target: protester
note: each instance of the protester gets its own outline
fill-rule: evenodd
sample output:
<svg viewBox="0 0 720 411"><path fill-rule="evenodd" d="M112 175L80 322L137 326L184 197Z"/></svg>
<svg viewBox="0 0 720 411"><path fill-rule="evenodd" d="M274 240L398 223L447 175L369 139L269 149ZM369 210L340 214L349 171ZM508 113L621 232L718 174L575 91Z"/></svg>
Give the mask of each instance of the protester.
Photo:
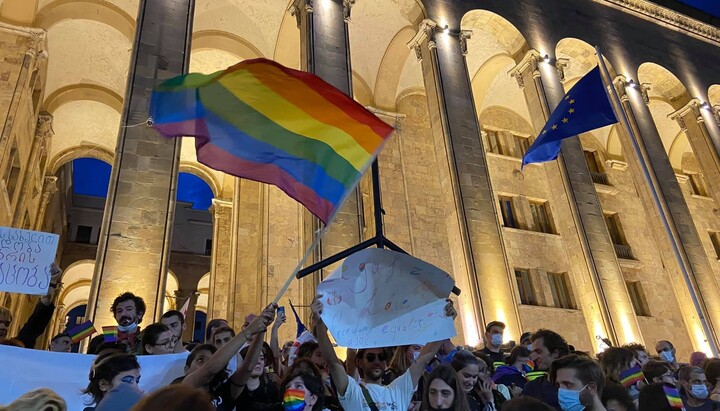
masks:
<svg viewBox="0 0 720 411"><path fill-rule="evenodd" d="M705 362L704 369L708 383L712 389L709 398L715 401L720 401L720 359L712 358Z"/></svg>
<svg viewBox="0 0 720 411"><path fill-rule="evenodd" d="M73 344L71 336L64 332L52 337L49 347L49 351L56 352L64 352L68 353L72 351L72 346Z"/></svg>
<svg viewBox="0 0 720 411"><path fill-rule="evenodd" d="M146 304L142 298L130 292L126 292L115 298L111 310L117 323L117 340L126 344L130 353L139 353L141 349L141 343L140 339L141 331L139 326L146 311Z"/></svg>
<svg viewBox="0 0 720 411"><path fill-rule="evenodd" d="M385 407L391 405L397 410L402 411L406 410L410 404L415 387L418 383L426 367L437 352L442 342L438 341L425 346L421 355L415 363L409 367L408 371L386 387L381 385L382 375L387 364L385 349L373 348L357 351L358 363L363 371L363 384L361 385L347 374L342 362L337 358L328 334L327 328L321 317L323 305L319 294L311 305L313 314L314 334L318 339L323 355L327 362L331 377L336 387L342 407L346 410L358 410L368 411L372 410L370 404ZM456 314L452 303L449 299L445 309L445 315L455 318Z"/></svg>
<svg viewBox="0 0 720 411"><path fill-rule="evenodd" d="M62 270L54 263L49 267L50 277L47 294L43 295L36 305L32 313L15 338L8 345L20 346L26 348L34 348L38 337L44 333L53 316L55 308L54 302L58 293L56 292L61 286ZM13 316L9 309L0 306L0 343L9 338L8 334L9 328L13 320Z"/></svg>
<svg viewBox="0 0 720 411"><path fill-rule="evenodd" d="M635 343L627 344L621 347L629 350L633 353L639 364L642 367L650 361L650 357L648 355L647 350L642 344Z"/></svg>
<svg viewBox="0 0 720 411"><path fill-rule="evenodd" d="M170 310L162 315L160 322L169 328L172 333L174 342L174 352L176 353L187 352L183 345L182 336L186 328L184 315L180 311L174 310Z"/></svg>
<svg viewBox="0 0 720 411"><path fill-rule="evenodd" d="M551 367L554 361L569 354L569 348L567 343L563 337L551 330L541 329L534 333L531 338L533 349L531 353L531 357L535 364L538 370L547 372ZM558 395L558 390L555 384L549 381L546 375L528 382L523 390L523 395L529 396L539 399L549 405L559 408Z"/></svg>
<svg viewBox="0 0 720 411"><path fill-rule="evenodd" d="M525 387L527 380L524 374L533 370L528 364L530 361L531 352L524 346L520 345L513 348L507 361L508 364L498 367L496 369L492 379L495 383L504 385L509 387L514 386L521 388L521 389Z"/></svg>
<svg viewBox="0 0 720 411"><path fill-rule="evenodd" d="M661 340L656 344L655 348L658 355L665 361L670 364L672 371L677 372L680 367L676 357L676 351L672 343L665 340Z"/></svg>
<svg viewBox="0 0 720 411"><path fill-rule="evenodd" d="M155 411L159 410L168 411L214 411L209 394L203 390L179 384L176 384L164 387L145 397L133 407L131 411Z"/></svg>
<svg viewBox="0 0 720 411"><path fill-rule="evenodd" d="M560 409L564 411L579 411L585 409L595 411L606 411L601 400L604 385L605 377L599 364L590 359L573 354L554 359L551 366L549 380L558 387L558 401ZM535 347L536 340L532 340Z"/></svg>
<svg viewBox="0 0 720 411"><path fill-rule="evenodd" d="M318 343L313 341L309 341L304 343L300 345L297 352L296 359L305 358L310 360L321 370L326 369L326 362L324 359Z"/></svg>
<svg viewBox="0 0 720 411"><path fill-rule="evenodd" d="M97 357L90 370L89 383L83 393L91 396L90 402L86 405L96 405L85 409L85 411L102 411L103 409L117 411L130 409L141 398L142 393L138 386L140 379L140 368L135 355L122 353L110 353Z"/></svg>
<svg viewBox="0 0 720 411"><path fill-rule="evenodd" d="M505 364L505 354L501 352L501 346L503 343L503 334L506 327L505 324L499 321L493 321L488 323L485 329L485 340L484 338L485 347L480 351L484 354L490 357L493 363L493 369Z"/></svg>
<svg viewBox="0 0 720 411"><path fill-rule="evenodd" d="M45 388L41 388L29 392L21 396L7 406L0 406L0 411L66 411L67 407L65 400L52 390Z"/></svg>
<svg viewBox="0 0 720 411"><path fill-rule="evenodd" d="M481 410L488 411L496 409L498 405L505 401L503 395L492 388L492 382L489 378L490 375L488 365L466 350L461 350L454 355L451 364L452 368L456 371L460 390L466 395L468 406L471 411L477 411Z"/></svg>
<svg viewBox="0 0 720 411"><path fill-rule="evenodd" d="M675 387L671 385L662 383L653 383L641 389L639 399L638 411L676 411L679 409L672 406L669 401L664 387Z"/></svg>
<svg viewBox="0 0 720 411"><path fill-rule="evenodd" d="M226 319L213 319L208 322L206 326L205 343L213 344L212 336L214 333L216 328L226 327L230 326Z"/></svg>
<svg viewBox="0 0 720 411"><path fill-rule="evenodd" d="M440 365L433 370L425 379L426 383L422 400L421 411L443 411L447 410L460 411L469 411L467 399L459 381L458 376L452 367L445 365ZM487 410L495 410L494 407Z"/></svg>
<svg viewBox="0 0 720 411"><path fill-rule="evenodd" d="M689 365L698 367L703 368L705 363L708 359L707 355L703 352L695 352L691 353L690 358Z"/></svg>
<svg viewBox="0 0 720 411"><path fill-rule="evenodd" d="M618 347L611 347L602 353L600 362L608 382L618 384L622 384L621 374L629 370L634 367L639 367L639 363L633 352L627 349ZM627 387L627 392L634 401L639 397L639 392L638 383L634 383Z"/></svg>
<svg viewBox="0 0 720 411"><path fill-rule="evenodd" d="M147 327L143 333L142 338L142 347L141 354L148 355L173 354L176 341L170 329L165 325L161 323L154 323Z"/></svg>
<svg viewBox="0 0 720 411"><path fill-rule="evenodd" d="M720 403L709 399L709 384L703 369L695 366L684 366L679 370L678 377L678 382L681 388L680 394L684 405L687 411L693 411L720 410Z"/></svg>
<svg viewBox="0 0 720 411"><path fill-rule="evenodd" d="M606 379L605 385L603 389L601 400L607 411L636 411L636 406L631 396L625 388L620 384L610 381Z"/></svg>
<svg viewBox="0 0 720 411"><path fill-rule="evenodd" d="M382 382L383 385L388 385L398 377L406 372L410 365L418 359L422 349L422 345L405 345L396 347L385 371L383 375Z"/></svg>
<svg viewBox="0 0 720 411"><path fill-rule="evenodd" d="M263 410L269 408L280 400L280 393L278 390L278 386L269 379L265 367L265 353L263 349L263 345L264 331L254 337L252 343L248 346L242 349L240 354L244 360L234 375L233 384L242 387L241 393L235 401L236 408L244 410Z"/></svg>
<svg viewBox="0 0 720 411"><path fill-rule="evenodd" d="M667 383L675 386L677 382L675 375L667 362L661 361L651 360L641 369L648 383Z"/></svg>
<svg viewBox="0 0 720 411"><path fill-rule="evenodd" d="M532 339L531 341L532 333L530 332L525 332L521 335L520 340L520 345L524 346L525 347L530 351L532 351Z"/></svg>
<svg viewBox="0 0 720 411"><path fill-rule="evenodd" d="M298 369L289 373L281 385L282 393L282 407L277 407L278 411L283 409L289 411L322 411L324 406L323 383L319 376L312 372Z"/></svg>
<svg viewBox="0 0 720 411"><path fill-rule="evenodd" d="M222 326L214 329L213 333L211 337L211 343L218 349L222 348L226 344L233 338L237 335L233 329L226 326Z"/></svg>

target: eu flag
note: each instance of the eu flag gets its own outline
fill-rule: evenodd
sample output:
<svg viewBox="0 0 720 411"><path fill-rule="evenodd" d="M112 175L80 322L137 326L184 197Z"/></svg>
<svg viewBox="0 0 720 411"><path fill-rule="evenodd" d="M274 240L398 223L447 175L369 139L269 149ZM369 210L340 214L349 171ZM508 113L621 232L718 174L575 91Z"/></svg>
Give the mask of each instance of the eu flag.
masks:
<svg viewBox="0 0 720 411"><path fill-rule="evenodd" d="M589 131L618 122L609 99L598 66L576 83L554 110L542 131L524 155L522 165L550 161L556 159L559 154L562 140Z"/></svg>

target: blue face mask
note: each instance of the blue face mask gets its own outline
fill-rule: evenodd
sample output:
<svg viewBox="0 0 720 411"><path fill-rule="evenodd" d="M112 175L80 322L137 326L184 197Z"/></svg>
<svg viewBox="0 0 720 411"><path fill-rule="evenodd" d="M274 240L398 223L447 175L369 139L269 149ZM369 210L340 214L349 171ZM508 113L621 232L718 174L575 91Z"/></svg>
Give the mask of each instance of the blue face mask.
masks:
<svg viewBox="0 0 720 411"><path fill-rule="evenodd" d="M558 401L560 406L563 411L581 411L585 410L585 406L581 404L580 397L580 393L588 386L584 386L581 390L577 391L560 388L558 390Z"/></svg>
<svg viewBox="0 0 720 411"><path fill-rule="evenodd" d="M696 398L699 399L706 399L708 396L708 387L704 384L699 384L697 385L691 385L691 395Z"/></svg>

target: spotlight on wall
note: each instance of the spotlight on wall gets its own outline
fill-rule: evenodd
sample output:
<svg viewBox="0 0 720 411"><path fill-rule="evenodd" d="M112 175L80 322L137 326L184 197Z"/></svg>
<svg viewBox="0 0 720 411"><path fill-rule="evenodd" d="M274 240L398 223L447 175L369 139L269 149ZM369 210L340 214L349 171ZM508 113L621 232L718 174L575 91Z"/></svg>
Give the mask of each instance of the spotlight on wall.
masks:
<svg viewBox="0 0 720 411"><path fill-rule="evenodd" d="M550 58L549 55L546 54L544 57L544 61L545 63L549 63L550 62Z"/></svg>
<svg viewBox="0 0 720 411"><path fill-rule="evenodd" d="M708 102L704 102L701 104L701 108L706 110L710 110L711 108L710 104Z"/></svg>
<svg viewBox="0 0 720 411"><path fill-rule="evenodd" d="M639 85L632 79L631 78L628 82L628 85L633 88L636 89L640 88L639 87Z"/></svg>
<svg viewBox="0 0 720 411"><path fill-rule="evenodd" d="M448 32L449 34L450 29L449 31L449 26L447 25L445 25L443 29L443 33L447 34Z"/></svg>

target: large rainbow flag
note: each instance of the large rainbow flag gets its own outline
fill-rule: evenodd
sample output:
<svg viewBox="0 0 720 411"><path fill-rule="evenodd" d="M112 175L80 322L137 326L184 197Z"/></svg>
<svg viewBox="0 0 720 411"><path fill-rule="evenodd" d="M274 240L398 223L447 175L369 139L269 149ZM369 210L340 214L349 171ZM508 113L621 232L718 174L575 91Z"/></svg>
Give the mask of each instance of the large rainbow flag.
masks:
<svg viewBox="0 0 720 411"><path fill-rule="evenodd" d="M195 136L198 161L212 168L240 177L275 185L302 204L327 224L382 148L393 129L356 102L313 74L290 69L267 59L245 60L225 70L208 75L192 74L175 77L160 84L153 92L150 113L155 128L166 137Z"/></svg>

